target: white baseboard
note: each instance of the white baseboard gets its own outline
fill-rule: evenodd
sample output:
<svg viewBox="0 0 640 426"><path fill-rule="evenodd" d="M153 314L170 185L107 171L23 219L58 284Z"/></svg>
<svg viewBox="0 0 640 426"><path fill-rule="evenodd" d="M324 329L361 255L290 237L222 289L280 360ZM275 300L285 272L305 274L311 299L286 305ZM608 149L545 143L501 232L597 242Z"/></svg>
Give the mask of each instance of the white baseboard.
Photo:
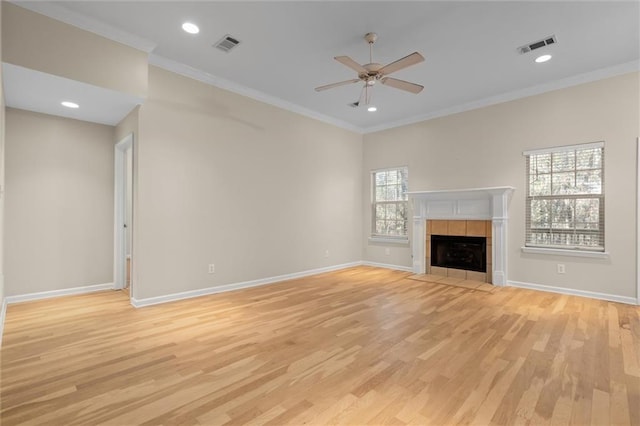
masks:
<svg viewBox="0 0 640 426"><path fill-rule="evenodd" d="M632 297L615 295L603 293L572 289L538 284L515 281L507 281L508 286L534 290L577 296L614 302L635 305L639 305L640 301Z"/></svg>
<svg viewBox="0 0 640 426"><path fill-rule="evenodd" d="M1 305L0 316L0 348L2 345L2 339L4 327L5 317L6 316L7 302L6 298L5 297L2 301Z"/></svg>
<svg viewBox="0 0 640 426"><path fill-rule="evenodd" d="M56 290L33 293L11 296L7 296L5 300L7 304L39 300L72 295L76 295L95 292L99 291L112 290L114 289L114 283L106 283L102 284L93 285Z"/></svg>
<svg viewBox="0 0 640 426"><path fill-rule="evenodd" d="M358 261L348 263L282 275L266 278L224 285L194 290L166 295L142 299L131 298L131 304L136 308L165 303L219 293L260 286L322 273L335 271L348 268L363 265L362 261Z"/></svg>
<svg viewBox="0 0 640 426"><path fill-rule="evenodd" d="M388 264L375 262L365 261L364 261L360 264L367 266L379 267L382 268L402 271L407 272L413 272L413 268L410 266L404 266Z"/></svg>

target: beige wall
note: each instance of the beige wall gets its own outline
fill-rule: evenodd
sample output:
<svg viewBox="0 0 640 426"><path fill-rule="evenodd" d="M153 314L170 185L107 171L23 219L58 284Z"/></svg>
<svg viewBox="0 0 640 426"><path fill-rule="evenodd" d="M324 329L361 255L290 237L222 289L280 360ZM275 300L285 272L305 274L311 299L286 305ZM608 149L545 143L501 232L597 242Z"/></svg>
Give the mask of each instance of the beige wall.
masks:
<svg viewBox="0 0 640 426"><path fill-rule="evenodd" d="M149 98L140 109L137 154L137 190L134 247L137 280L134 284L134 297L144 298L280 275L361 260L362 251L362 177L362 136L219 89L154 67L149 68ZM206 266L215 263L216 272L208 275ZM329 257L324 257L325 250L329 250Z"/></svg>
<svg viewBox="0 0 640 426"><path fill-rule="evenodd" d="M4 192L5 186L4 178L5 160L5 154L4 150L5 142L5 104L3 90L2 68L0 65L0 312L1 312L4 300L4 213L4 200L5 196ZM2 1L0 0L0 60L2 57ZM2 334L2 326L3 328L2 318L0 318L0 337Z"/></svg>
<svg viewBox="0 0 640 426"><path fill-rule="evenodd" d="M124 93L142 97L147 95L147 61L148 57L146 53L72 26L6 2L2 2L3 14L3 61L31 69L79 81Z"/></svg>
<svg viewBox="0 0 640 426"><path fill-rule="evenodd" d="M409 165L409 190L449 189L509 185L517 188L511 203L509 231L509 280L635 297L635 242L630 228L635 226L635 152L635 140L639 131L639 74L632 74L363 136L325 124L153 67L147 69L147 54L3 1L2 6L3 60L17 65L148 98L115 128L8 109L7 128L7 196L5 238L6 294L11 295L108 282L112 280L113 232L113 143L134 132L134 241L133 296L140 299L285 274L362 260L410 267L410 247L370 243L370 169ZM608 261L520 253L524 232L524 161L522 150L602 140L606 141L606 217ZM555 274L557 262L566 264L566 275ZM209 262L217 265L215 274L206 273Z"/></svg>
<svg viewBox="0 0 640 426"><path fill-rule="evenodd" d="M5 290L9 296L113 282L113 207L114 127L107 126L8 108L6 114L6 167Z"/></svg>
<svg viewBox="0 0 640 426"><path fill-rule="evenodd" d="M501 186L512 186L516 188L509 210L510 220L508 228L508 280L632 297L636 297L636 279L635 212L636 140L640 126L640 95L639 74L632 73L625 75L480 109L367 135L364 136L363 207L366 212L370 203L369 170L399 165L409 165L409 189L413 191ZM525 222L525 160L522 154L523 150L581 143L605 140L606 250L611 254L608 260L525 254L519 251L524 242ZM370 244L364 239L365 260L411 266L410 248L391 247L391 256L384 255L384 246ZM365 213L364 236L370 235L370 215ZM556 274L556 263L566 264L566 275Z"/></svg>

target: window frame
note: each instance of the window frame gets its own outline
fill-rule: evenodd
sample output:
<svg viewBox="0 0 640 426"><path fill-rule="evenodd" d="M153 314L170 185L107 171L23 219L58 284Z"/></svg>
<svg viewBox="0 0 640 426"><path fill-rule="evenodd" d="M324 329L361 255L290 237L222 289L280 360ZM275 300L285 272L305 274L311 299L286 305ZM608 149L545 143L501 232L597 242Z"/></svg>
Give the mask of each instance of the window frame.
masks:
<svg viewBox="0 0 640 426"><path fill-rule="evenodd" d="M605 160L604 141L597 142L563 146L522 152L525 157L525 184L526 188L525 197L525 243L522 248L522 252L556 254L574 256L597 257L604 257L608 256L605 245ZM578 169L576 161L572 170L564 171L560 173L573 172L576 177L578 172L600 170L601 176L601 189L599 194L584 193L580 194L560 194L530 195L531 185L530 163L532 156L547 154L555 154L563 152L586 150L601 148L601 167L590 169ZM533 200L574 200L578 199L599 199L598 224L598 230L577 229L574 215L572 222L573 227L566 230L553 227L551 222L548 228L536 228L532 228L531 205ZM535 229L539 229L540 232L549 232L553 234L589 234L598 236L602 246L571 245L538 244L529 242L530 235L535 232ZM553 162L549 173L544 173L549 175L551 193L553 186Z"/></svg>
<svg viewBox="0 0 640 426"><path fill-rule="evenodd" d="M370 170L370 192L371 208L370 212L371 216L371 224L369 241L376 242L404 244L408 244L409 224L409 203L407 194L408 190L409 170L408 166L398 166L392 167ZM404 227L405 235L395 235L376 233L377 209L376 207L381 204L404 204L406 215ZM403 193L405 200L383 201L376 201L376 174L383 172L395 171L393 170L403 170L406 178L406 189Z"/></svg>

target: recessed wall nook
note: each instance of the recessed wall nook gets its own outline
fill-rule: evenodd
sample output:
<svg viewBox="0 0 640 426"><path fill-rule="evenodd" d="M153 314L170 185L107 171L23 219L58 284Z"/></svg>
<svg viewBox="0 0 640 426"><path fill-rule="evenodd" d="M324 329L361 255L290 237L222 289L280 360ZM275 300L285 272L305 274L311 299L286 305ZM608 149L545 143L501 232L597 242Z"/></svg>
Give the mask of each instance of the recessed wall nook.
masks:
<svg viewBox="0 0 640 426"><path fill-rule="evenodd" d="M507 281L507 236L508 206L514 187L499 187L453 190L408 192L413 208L413 237L412 253L414 273L452 276L460 278L491 283L497 286L505 286ZM464 254L452 255L458 258L453 267L432 266L432 235L442 236L485 237L485 272L480 272L477 267L460 265L460 263L474 263L460 258L470 256L471 245L460 245L458 252ZM463 244L481 241L474 239Z"/></svg>

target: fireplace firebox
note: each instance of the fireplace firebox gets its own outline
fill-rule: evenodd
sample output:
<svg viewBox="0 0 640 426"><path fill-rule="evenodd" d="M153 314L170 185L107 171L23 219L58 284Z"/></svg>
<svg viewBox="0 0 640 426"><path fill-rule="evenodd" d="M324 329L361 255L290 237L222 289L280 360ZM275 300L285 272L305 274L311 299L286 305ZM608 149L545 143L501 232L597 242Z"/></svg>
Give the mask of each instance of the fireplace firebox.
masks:
<svg viewBox="0 0 640 426"><path fill-rule="evenodd" d="M431 235L431 265L441 267L458 269L481 272L486 272L486 237L453 236L439 235Z"/></svg>

